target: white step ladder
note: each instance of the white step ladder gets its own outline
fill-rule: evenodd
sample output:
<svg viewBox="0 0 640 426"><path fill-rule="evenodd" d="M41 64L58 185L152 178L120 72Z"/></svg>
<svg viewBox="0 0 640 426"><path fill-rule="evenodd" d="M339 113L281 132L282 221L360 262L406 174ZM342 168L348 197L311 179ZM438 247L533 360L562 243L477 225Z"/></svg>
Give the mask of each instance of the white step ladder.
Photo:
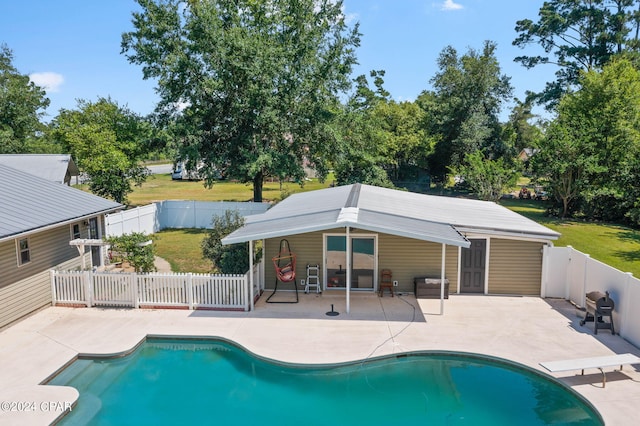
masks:
<svg viewBox="0 0 640 426"><path fill-rule="evenodd" d="M319 265L311 265L307 264L306 268L307 274L305 285L305 293L309 293L311 288L315 288L317 294L322 292L321 287L319 276Z"/></svg>

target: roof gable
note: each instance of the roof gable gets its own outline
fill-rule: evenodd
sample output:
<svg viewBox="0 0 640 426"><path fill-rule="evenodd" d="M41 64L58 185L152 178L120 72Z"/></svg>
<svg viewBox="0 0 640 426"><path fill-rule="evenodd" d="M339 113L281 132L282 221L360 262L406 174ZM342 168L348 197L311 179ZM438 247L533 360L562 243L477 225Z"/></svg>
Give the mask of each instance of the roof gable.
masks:
<svg viewBox="0 0 640 426"><path fill-rule="evenodd" d="M0 240L11 238L16 235L72 220L108 212L123 208L121 204L105 199L89 193L11 168L3 164L0 164L0 224Z"/></svg>

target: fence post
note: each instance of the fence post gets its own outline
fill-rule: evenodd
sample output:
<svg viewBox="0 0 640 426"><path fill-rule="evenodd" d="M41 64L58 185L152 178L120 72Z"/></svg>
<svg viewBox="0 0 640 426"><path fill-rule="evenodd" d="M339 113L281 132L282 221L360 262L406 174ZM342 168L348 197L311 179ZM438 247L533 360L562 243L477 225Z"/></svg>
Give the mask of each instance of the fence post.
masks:
<svg viewBox="0 0 640 426"><path fill-rule="evenodd" d="M55 285L55 271L50 269L51 292L52 296L52 306L56 306L57 297Z"/></svg>
<svg viewBox="0 0 640 426"><path fill-rule="evenodd" d="M86 299L85 303L87 307L93 306L93 286L92 284L93 280L92 271L85 271L83 275L84 277L83 282L85 289L85 299Z"/></svg>
<svg viewBox="0 0 640 426"><path fill-rule="evenodd" d="M625 324L629 324L631 320L630 315L632 303L631 298L631 282L633 278L633 273L629 272L624 273L627 275L624 289L623 300L622 306L624 307L623 314L621 320L621 324L618 325L618 334L621 335L621 331L625 330Z"/></svg>
<svg viewBox="0 0 640 426"><path fill-rule="evenodd" d="M138 293L138 274L134 272L132 272L130 276L131 278L131 292L133 300L132 299L134 309L138 309L139 307L139 298L140 300Z"/></svg>
<svg viewBox="0 0 640 426"><path fill-rule="evenodd" d="M588 269L590 258L590 254L585 254L584 269L583 286L583 290L581 296L581 307L585 307L586 305L586 293L588 277Z"/></svg>
<svg viewBox="0 0 640 426"><path fill-rule="evenodd" d="M193 293L193 282L192 277L193 275L190 271L187 275L187 300L189 307L190 311L194 309L194 305L193 300L194 300Z"/></svg>

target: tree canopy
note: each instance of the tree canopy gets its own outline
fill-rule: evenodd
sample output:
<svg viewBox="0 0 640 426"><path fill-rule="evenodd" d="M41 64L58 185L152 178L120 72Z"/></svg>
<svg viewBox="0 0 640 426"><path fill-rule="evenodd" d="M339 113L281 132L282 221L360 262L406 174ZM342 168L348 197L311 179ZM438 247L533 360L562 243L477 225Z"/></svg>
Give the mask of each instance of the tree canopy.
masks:
<svg viewBox="0 0 640 426"><path fill-rule="evenodd" d="M503 102L510 98L512 90L510 78L503 74L495 54L496 44L486 40L481 51L471 49L461 57L452 46L446 47L440 54L438 61L439 70L431 81L434 88L433 92L423 92L416 102L426 111L426 124L427 132L436 138L435 149L429 159L431 175L443 183L450 167L457 167L462 163L466 154L481 149L490 157L501 157L504 153L500 133L499 113Z"/></svg>
<svg viewBox="0 0 640 426"><path fill-rule="evenodd" d="M126 202L126 197L132 190L132 184L141 184L146 178L148 170L139 164L146 151L146 143L151 133L149 126L141 117L110 99L101 98L96 102L78 100L78 110L61 110L50 126L51 137L60 143L64 150L72 154L81 170L89 176L89 186L91 191L98 195L110 198L121 203Z"/></svg>
<svg viewBox="0 0 640 426"><path fill-rule="evenodd" d="M44 127L40 121L45 109L49 106L49 101L44 90L30 81L29 76L21 74L13 65L13 52L3 43L0 47L0 154L6 154L29 153L37 135Z"/></svg>
<svg viewBox="0 0 640 426"><path fill-rule="evenodd" d="M553 108L564 93L578 83L580 72L601 69L610 60L613 55L625 52L637 52L639 47L640 15L640 0L550 0L544 2L539 11L538 20L525 19L517 21L515 29L519 34L512 44L521 47L531 45L540 46L544 51L545 55L521 55L514 60L529 68L545 64L557 65L556 80L547 84L543 92L539 94L539 99Z"/></svg>
<svg viewBox="0 0 640 426"><path fill-rule="evenodd" d="M591 71L582 75L580 89L563 97L558 108L558 116L551 125L542 143L541 150L534 158L534 166L540 176L548 181L553 193L563 204L563 217L570 213L571 203L579 199L583 200L582 211L590 217L611 220L621 220L626 215L632 215L639 193L635 183L639 177L640 147L640 73L627 59L617 59L606 65L602 71Z"/></svg>
<svg viewBox="0 0 640 426"><path fill-rule="evenodd" d="M122 35L122 51L132 63L143 65L144 78L156 78L161 99L157 111L183 122L188 132L182 139L182 153L205 163L206 184L211 185L221 169L231 178L253 183L255 201L262 201L262 181L268 176L302 180L304 162L316 167L321 177L326 174L325 154L332 135L328 128L339 94L349 87L349 78L359 40L358 26L349 27L342 12L342 2L325 0L206 0L185 2L177 0L138 0L142 11L133 14L134 30ZM185 107L180 112L175 107L179 104Z"/></svg>

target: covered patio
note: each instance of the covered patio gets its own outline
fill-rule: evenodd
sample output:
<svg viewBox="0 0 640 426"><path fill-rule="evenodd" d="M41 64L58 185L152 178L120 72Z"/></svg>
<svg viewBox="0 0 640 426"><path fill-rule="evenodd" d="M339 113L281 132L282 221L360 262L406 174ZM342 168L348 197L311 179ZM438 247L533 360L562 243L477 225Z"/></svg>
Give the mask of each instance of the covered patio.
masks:
<svg viewBox="0 0 640 426"><path fill-rule="evenodd" d="M402 292L414 292L415 277L434 279L440 283L440 314L444 312L445 278L451 284L452 292L473 292L487 294L541 295L541 277L544 259L542 247L551 245L559 234L495 203L473 200L420 194L360 184L353 184L292 195L262 214L248 216L244 225L221 240L223 244L249 243L249 261L252 269L255 241L262 241L267 286L266 291L280 291L271 259L281 259L283 243L297 256L296 277L304 278L305 265L318 265L320 272L320 285L324 291L344 291L346 313L351 311L350 295L356 292L376 292L380 286L379 278L381 270L392 270L395 289Z"/></svg>
<svg viewBox="0 0 640 426"><path fill-rule="evenodd" d="M352 312L347 315L344 294L302 294L300 304L271 305L258 300L258 309L248 312L231 312L78 308L48 308L0 332L0 382L4 384L0 397L2 401L36 400L74 403L78 395L74 389L39 385L79 354L116 354L132 350L146 335L222 337L230 339L261 356L293 363L320 364L360 360L368 357L417 350L440 350L470 352L505 358L531 367L543 372L540 362L629 352L640 356L640 350L619 337L605 332L594 335L591 327L581 327L573 306L564 300L527 297L452 295L446 302L446 316L438 315L440 300L417 300L410 295L391 298L359 293L352 296ZM607 425L628 425L640 403L640 373L634 367L625 367L624 372L607 372L607 388L601 388L601 374L597 371L554 373L565 383L588 399L601 413ZM32 425L44 425L53 422L60 412L39 410L35 412L0 412L0 423ZM339 316L326 316L332 303Z"/></svg>

